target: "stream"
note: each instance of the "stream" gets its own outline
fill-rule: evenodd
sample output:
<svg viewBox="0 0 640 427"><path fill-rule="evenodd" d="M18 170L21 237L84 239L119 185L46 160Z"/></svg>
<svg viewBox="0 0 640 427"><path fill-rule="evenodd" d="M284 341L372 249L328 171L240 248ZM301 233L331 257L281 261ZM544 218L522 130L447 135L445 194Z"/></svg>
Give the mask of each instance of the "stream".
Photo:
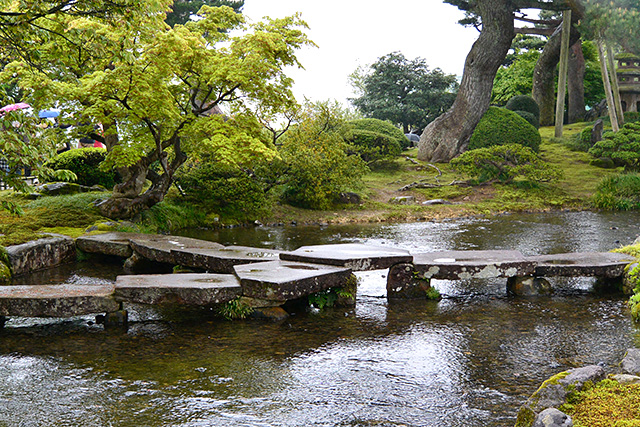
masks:
<svg viewBox="0 0 640 427"><path fill-rule="evenodd" d="M225 426L234 427L345 426L434 427L513 426L518 407L550 376L566 369L591 364L616 365L629 347L640 346L640 328L632 322L624 295L599 295L592 290L593 278L553 278L554 295L529 298L506 296L506 281L432 281L444 298L440 301L386 302L386 270L360 272L356 307L298 312L279 324L249 320L232 322L213 318L208 310L179 311L131 305L129 330L104 329L87 316L69 319L10 319L0 335L0 426ZM292 250L304 245L358 242L419 251L509 249L530 255L608 250L631 243L640 233L640 213L555 212L416 223L266 227L184 231L180 234L228 244ZM84 261L21 278L14 283L29 284L60 283L109 283L122 273L120 265Z"/></svg>

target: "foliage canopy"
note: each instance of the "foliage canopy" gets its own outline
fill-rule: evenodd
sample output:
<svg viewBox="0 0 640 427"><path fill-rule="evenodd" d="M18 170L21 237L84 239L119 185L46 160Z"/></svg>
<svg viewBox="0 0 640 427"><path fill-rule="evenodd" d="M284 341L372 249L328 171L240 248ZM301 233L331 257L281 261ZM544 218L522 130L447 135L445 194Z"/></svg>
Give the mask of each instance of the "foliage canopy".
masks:
<svg viewBox="0 0 640 427"><path fill-rule="evenodd" d="M401 52L393 52L381 57L366 70L358 70L351 76L353 84L360 93L359 97L350 99L354 106L366 116L382 120L387 120L402 127L405 134L414 130L419 131L450 107L454 100L458 84L455 76L446 74L438 68L430 70L424 58L409 60Z"/></svg>
<svg viewBox="0 0 640 427"><path fill-rule="evenodd" d="M26 91L26 99L37 109L58 105L64 107L63 117L75 117L104 126L104 139L108 152L103 168L118 170L124 181L114 187L113 196L99 208L104 215L113 218L130 217L162 200L172 182L175 173L188 157L196 158L205 153L218 161L230 164L247 164L255 155L274 156L274 152L265 145L255 113L256 107L276 111L290 109L296 103L290 90L292 81L283 71L286 66L300 66L294 50L311 43L303 32L306 25L298 15L279 19L270 19L250 25L231 8L203 6L199 13L200 19L170 28L164 23L165 12L171 4L171 0L149 0L130 2L122 0L123 4L136 3L122 13L91 16L62 13L36 19L37 28L27 26L22 36L25 43L2 51L4 57L15 60L4 68L2 78L15 80ZM7 2L20 12L29 5L42 2ZM151 186L143 192L145 180L151 181Z"/></svg>

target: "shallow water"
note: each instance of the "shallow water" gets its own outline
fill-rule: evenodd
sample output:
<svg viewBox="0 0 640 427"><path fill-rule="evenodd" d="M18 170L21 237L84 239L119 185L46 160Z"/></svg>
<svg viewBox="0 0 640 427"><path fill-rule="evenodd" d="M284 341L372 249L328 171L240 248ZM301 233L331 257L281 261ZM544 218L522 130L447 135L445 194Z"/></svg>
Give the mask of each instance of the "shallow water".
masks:
<svg viewBox="0 0 640 427"><path fill-rule="evenodd" d="M592 279L556 279L554 296L529 298L506 297L504 281L433 282L446 298L439 302L421 301L388 304L385 298L386 271L362 272L356 308L331 309L318 313L297 313L281 324L214 321L206 311L182 313L130 306L132 322L128 331L104 330L86 318L59 320L12 319L0 336L0 426L472 426L513 426L517 408L547 377L568 368L593 363L616 364L629 346L640 345L640 331L630 320L624 297L591 293ZM640 216L633 214L601 214L586 212L508 216L494 218L388 225L232 229L211 233L208 237L221 243L288 249L303 245L348 242L364 242L425 251L452 249L517 249L528 255L574 251L606 250L631 242L640 232ZM120 267L81 263L23 279L22 283L100 283L113 281Z"/></svg>

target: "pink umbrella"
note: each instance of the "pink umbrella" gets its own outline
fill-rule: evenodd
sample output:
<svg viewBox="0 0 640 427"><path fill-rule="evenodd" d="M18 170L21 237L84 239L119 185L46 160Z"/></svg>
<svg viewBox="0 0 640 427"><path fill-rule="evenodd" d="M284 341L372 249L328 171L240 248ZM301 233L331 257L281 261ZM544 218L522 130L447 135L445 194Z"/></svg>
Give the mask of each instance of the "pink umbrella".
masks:
<svg viewBox="0 0 640 427"><path fill-rule="evenodd" d="M0 112L7 112L11 111L24 109L32 107L30 105L26 103L20 102L21 103L10 104L0 108Z"/></svg>

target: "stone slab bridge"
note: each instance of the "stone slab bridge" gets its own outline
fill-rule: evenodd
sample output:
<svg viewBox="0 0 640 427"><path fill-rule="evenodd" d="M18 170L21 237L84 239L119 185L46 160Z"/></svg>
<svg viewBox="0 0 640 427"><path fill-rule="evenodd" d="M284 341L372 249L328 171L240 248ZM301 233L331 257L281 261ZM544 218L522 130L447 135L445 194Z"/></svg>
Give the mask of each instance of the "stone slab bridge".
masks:
<svg viewBox="0 0 640 427"><path fill-rule="evenodd" d="M125 267L129 272L146 263L187 267L194 272L174 274L119 275L113 285L40 285L0 286L0 328L8 317L69 317L99 313L98 319L107 325L127 323L127 313L123 309L123 303L214 307L233 302L251 309L255 316L276 320L286 318L288 313L281 307L287 302L331 289L340 290L338 304L354 305L358 282L351 276L354 271L389 269L387 284L387 299L424 298L431 285L431 279L461 280L470 279L507 278L507 291L517 295L536 295L550 292L551 288L545 277L560 276L593 276L605 281L621 280L627 265L635 260L627 255L612 253L576 253L526 257L516 251L455 251L424 253L411 253L405 250L361 244L344 244L305 246L291 252L236 246L224 246L217 243L184 237L114 232L77 238L74 244L72 239L60 237L9 247L9 257L16 275L46 267L37 254L41 252L56 264L75 259L76 248L87 253L123 258Z"/></svg>

